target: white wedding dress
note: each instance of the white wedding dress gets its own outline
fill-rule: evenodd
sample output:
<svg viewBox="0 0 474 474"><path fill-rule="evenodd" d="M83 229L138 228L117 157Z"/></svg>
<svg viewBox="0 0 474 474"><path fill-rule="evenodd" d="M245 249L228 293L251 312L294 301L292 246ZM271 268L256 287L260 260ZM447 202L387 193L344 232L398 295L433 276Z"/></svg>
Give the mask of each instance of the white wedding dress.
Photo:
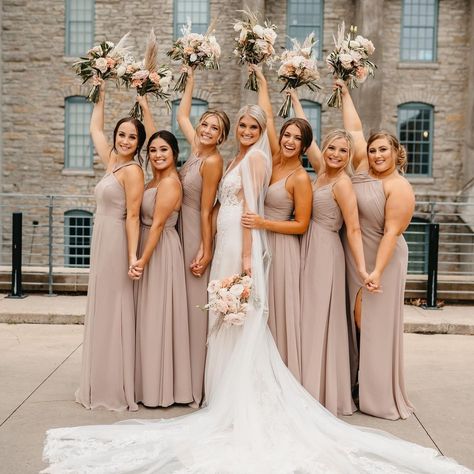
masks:
<svg viewBox="0 0 474 474"><path fill-rule="evenodd" d="M48 430L44 456L51 465L43 472L56 473L167 473L219 474L400 473L467 473L471 471L432 450L393 437L383 432L351 426L336 418L310 396L294 378L282 361L267 325L266 289L266 272L269 262L264 231L253 230L252 235L252 272L253 284L247 319L243 326L222 327L210 334L206 374L206 407L189 415L167 420L132 420L112 425L88 426ZM263 202L271 173L268 138L264 135L238 165L224 176L219 189L220 210L218 217L215 255L212 263L211 278L224 278L242 271L242 231L240 220L244 205L255 212L263 213Z"/></svg>

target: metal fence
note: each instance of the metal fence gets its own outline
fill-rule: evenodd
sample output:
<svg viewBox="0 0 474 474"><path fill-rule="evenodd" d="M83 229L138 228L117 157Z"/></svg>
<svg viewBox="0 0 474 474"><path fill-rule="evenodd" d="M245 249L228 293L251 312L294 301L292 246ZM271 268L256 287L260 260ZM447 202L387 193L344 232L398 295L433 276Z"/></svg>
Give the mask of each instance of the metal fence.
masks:
<svg viewBox="0 0 474 474"><path fill-rule="evenodd" d="M0 194L0 263L3 276L3 287L8 282L12 267L12 213L22 212L22 244L23 282L31 288L45 289L45 280L49 294L53 292L53 287L74 290L73 281L87 281L95 202L92 195L43 195L9 194ZM405 235L409 248L409 277L423 281L427 280L430 261L434 256L430 255L429 236L434 224L439 224L439 237L437 257L437 278L443 281L450 281L455 287L446 289L447 293L470 294L474 297L474 202L469 202L460 196L447 195L434 198L417 197L415 215ZM473 283L472 290L466 283Z"/></svg>

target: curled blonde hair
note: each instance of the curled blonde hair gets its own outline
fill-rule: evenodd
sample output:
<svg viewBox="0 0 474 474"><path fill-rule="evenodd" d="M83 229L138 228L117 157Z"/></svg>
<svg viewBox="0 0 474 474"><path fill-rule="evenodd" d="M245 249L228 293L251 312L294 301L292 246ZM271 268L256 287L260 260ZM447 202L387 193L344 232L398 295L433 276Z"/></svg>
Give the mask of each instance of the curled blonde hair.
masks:
<svg viewBox="0 0 474 474"><path fill-rule="evenodd" d="M406 150L403 145L401 145L397 137L391 133L383 130L371 134L367 142L367 154L371 144L376 140L385 138L389 143L392 149L396 154L396 166L399 172L403 174L405 173L407 165L407 155Z"/></svg>
<svg viewBox="0 0 474 474"><path fill-rule="evenodd" d="M203 113L199 119L198 123L195 128L196 132L204 121L208 118L213 116L217 118L219 126L220 133L218 138L217 145L222 144L227 139L230 129L230 121L227 115L224 111L210 109Z"/></svg>
<svg viewBox="0 0 474 474"><path fill-rule="evenodd" d="M346 162L345 168L352 172L352 160L354 155L355 147L354 140L351 134L347 131L343 129L333 129L325 136L321 145L321 152L323 156L326 151L330 145L334 140L340 139L344 139L347 141L349 158L347 164Z"/></svg>

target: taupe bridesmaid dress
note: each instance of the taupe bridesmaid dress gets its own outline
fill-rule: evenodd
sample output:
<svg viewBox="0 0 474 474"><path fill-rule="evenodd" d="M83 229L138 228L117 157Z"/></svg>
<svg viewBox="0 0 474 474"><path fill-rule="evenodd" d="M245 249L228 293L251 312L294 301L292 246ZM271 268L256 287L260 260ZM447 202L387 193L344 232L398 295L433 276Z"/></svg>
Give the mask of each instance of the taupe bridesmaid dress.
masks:
<svg viewBox="0 0 474 474"><path fill-rule="evenodd" d="M269 291L269 311L268 324L283 361L288 367L298 381L301 381L300 318L300 293L299 288L300 266L300 244L299 235L283 234L267 231L267 238L272 257L269 273L268 287ZM265 218L276 221L288 221L292 217L294 209L294 203L288 194L285 185L288 178L292 173L269 186L265 200Z"/></svg>
<svg viewBox="0 0 474 474"><path fill-rule="evenodd" d="M174 211L169 217L166 222L157 245L140 279L136 284L136 306L137 310L135 378L135 389L136 401L150 407L166 407L176 403L189 403L193 401L191 382L191 370L187 305L182 246L175 227L178 219L178 211ZM153 220L155 206L160 204L156 200L158 186L145 191L141 208L141 231L138 255L142 255Z"/></svg>
<svg viewBox="0 0 474 474"><path fill-rule="evenodd" d="M404 294L408 260L408 248L404 238L400 235L390 261L383 273L381 279L382 293L370 293L363 288L358 374L359 388L359 411L378 417L394 420L401 418L405 419L412 413L413 407L409 401L405 390L403 358L403 316ZM385 209L386 200L382 181L373 178L366 171L354 175L352 179L357 199L366 266L369 273L374 269L379 245L384 233ZM356 331L353 314L356 297L363 284L358 274L346 238L344 238L350 308L348 313L352 358L351 369L354 382L357 372L357 352Z"/></svg>
<svg viewBox="0 0 474 474"><path fill-rule="evenodd" d="M88 409L103 408L117 411L128 410L133 411L138 409L134 399L135 318L133 295L133 282L128 276L128 251L125 225L126 211L126 201L125 192L114 173L125 166L140 166L134 161L116 167L111 173L107 173L94 188L97 205L93 231L87 305L85 319L83 353L80 386L75 395L76 401Z"/></svg>
<svg viewBox="0 0 474 474"><path fill-rule="evenodd" d="M344 252L339 234L343 221L342 213L333 196L334 182L313 189L312 219L308 229L301 242L301 320L302 384L310 394L335 415L351 415L356 409L352 400L345 295L345 269Z"/></svg>
<svg viewBox="0 0 474 474"><path fill-rule="evenodd" d="M193 397L195 404L199 405L203 400L204 373L206 354L206 347L208 327L208 315L196 306L203 307L207 302L207 287L209 280L209 266L200 278L194 276L190 270L190 265L198 252L201 241L201 202L202 180L200 172L201 159L192 153L179 172L183 187L183 198L178 227L184 254L185 275L188 312L192 383Z"/></svg>

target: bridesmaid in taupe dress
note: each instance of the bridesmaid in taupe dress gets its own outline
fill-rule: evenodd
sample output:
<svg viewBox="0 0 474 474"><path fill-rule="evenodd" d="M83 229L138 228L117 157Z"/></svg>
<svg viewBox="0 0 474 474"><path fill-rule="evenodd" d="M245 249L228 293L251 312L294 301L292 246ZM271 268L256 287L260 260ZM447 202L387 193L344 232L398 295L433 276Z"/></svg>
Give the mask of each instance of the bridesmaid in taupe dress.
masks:
<svg viewBox="0 0 474 474"><path fill-rule="evenodd" d="M191 155L179 172L183 187L183 200L178 222L178 227L184 254L186 289L188 308L189 336L193 393L193 406L198 408L203 398L204 376L208 322L207 314L198 308L207 304L207 288L209 277L209 264L211 260L213 248L212 227L212 211L216 200L217 188L223 173L223 161L217 147L227 139L231 123L224 112L215 110L206 111L200 118L196 129L191 122L190 117L194 84L194 69L187 68L188 78L177 116L178 123L186 139L191 145ZM156 130L146 99L140 99L144 114L144 121L148 136Z"/></svg>
<svg viewBox="0 0 474 474"><path fill-rule="evenodd" d="M76 393L76 401L89 409L101 407L112 410L137 410L134 394L135 320L133 298L133 283L127 276L127 269L135 264L139 233L140 204L143 196L144 182L143 172L140 165L134 161L134 156L138 155L145 140L145 129L139 120L128 117L120 120L115 127L113 146L109 145L103 130L105 93L103 81L97 80L100 84L100 97L93 110L90 128L96 151L106 167L106 173L95 189L97 204L93 233L87 306L85 320L83 354L80 386Z"/></svg>
<svg viewBox="0 0 474 474"><path fill-rule="evenodd" d="M351 340L353 353L357 355L356 330L360 330L359 362L358 371L360 411L388 419L406 418L414 411L405 391L403 361L403 312L405 283L408 259L408 249L402 234L409 224L413 214L415 201L412 187L402 175L406 162L406 154L396 137L386 132L374 133L366 143L363 134L362 125L347 88L344 83L337 81L337 86L342 90L344 126L353 135L356 145L354 160L355 173L352 180L357 198L366 265L369 275L365 282L358 276L350 253L346 251L347 274L350 303ZM379 293L370 293L364 290L364 282L366 287ZM354 375L358 368L354 365L352 369Z"/></svg>
<svg viewBox="0 0 474 474"><path fill-rule="evenodd" d="M136 401L151 407L165 407L175 403L192 403L191 372L188 320L182 246L175 227L182 199L182 188L176 168L179 150L175 136L166 130L156 132L150 137L147 148L147 158L152 167L153 177L146 187L141 208L141 231L139 247L139 258L135 266L144 270L137 283L136 294L137 321L136 330L135 392ZM130 271L130 276L134 279L134 274Z"/></svg>
<svg viewBox="0 0 474 474"><path fill-rule="evenodd" d="M249 213L244 213L242 220L244 227L266 229L268 242L272 257L272 261L269 271L269 311L268 324L283 360L298 381L301 381L300 300L300 246L299 235L305 232L310 222L312 192L310 179L301 162L301 158L312 141L312 131L308 121L301 119L291 119L285 122L278 137L275 129L272 110L266 80L260 68L254 67L259 83L259 104L267 115L267 130L273 157L272 177L265 201L265 213L264 217Z"/></svg>

